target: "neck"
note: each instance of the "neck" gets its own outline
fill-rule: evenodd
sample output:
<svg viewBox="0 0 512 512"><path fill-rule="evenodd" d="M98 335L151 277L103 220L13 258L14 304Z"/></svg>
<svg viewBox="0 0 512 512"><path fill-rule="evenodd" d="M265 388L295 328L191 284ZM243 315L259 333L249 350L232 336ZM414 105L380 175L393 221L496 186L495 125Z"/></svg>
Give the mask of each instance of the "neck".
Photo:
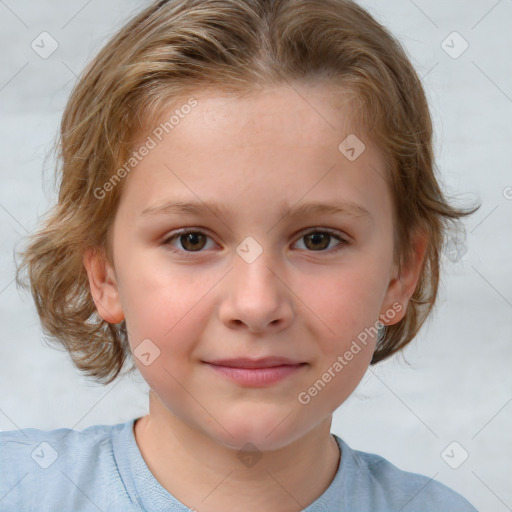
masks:
<svg viewBox="0 0 512 512"><path fill-rule="evenodd" d="M136 441L143 457L152 474L167 491L186 506L201 511L216 512L242 509L248 512L267 510L279 512L299 512L313 502L328 488L336 473L340 460L340 451L335 439L330 433L331 416L300 438L277 450L241 454L240 450L227 447L182 421L174 415L151 393L150 414L135 421L134 432Z"/></svg>

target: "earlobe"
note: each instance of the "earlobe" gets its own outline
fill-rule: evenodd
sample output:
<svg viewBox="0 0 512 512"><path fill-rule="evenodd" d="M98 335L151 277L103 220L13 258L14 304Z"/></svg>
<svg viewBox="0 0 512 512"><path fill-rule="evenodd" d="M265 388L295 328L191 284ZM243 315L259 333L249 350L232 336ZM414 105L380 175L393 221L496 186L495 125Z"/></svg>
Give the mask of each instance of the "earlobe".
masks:
<svg viewBox="0 0 512 512"><path fill-rule="evenodd" d="M409 301L413 294L419 281L425 260L428 243L428 237L425 232L419 231L413 239L413 250L409 259L390 281L386 295L380 315L381 322L386 325L393 325L402 320L406 313ZM393 313L389 314L392 309Z"/></svg>
<svg viewBox="0 0 512 512"><path fill-rule="evenodd" d="M99 314L106 322L114 324L121 322L124 318L124 314L121 306L116 279L112 268L103 252L93 249L89 249L84 253L83 262L87 272L91 294Z"/></svg>

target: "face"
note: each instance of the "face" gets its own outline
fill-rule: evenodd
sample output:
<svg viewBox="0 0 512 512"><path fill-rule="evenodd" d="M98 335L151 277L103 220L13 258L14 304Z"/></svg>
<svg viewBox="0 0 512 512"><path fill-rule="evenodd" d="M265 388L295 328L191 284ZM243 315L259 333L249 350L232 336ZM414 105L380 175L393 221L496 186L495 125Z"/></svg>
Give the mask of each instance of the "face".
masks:
<svg viewBox="0 0 512 512"><path fill-rule="evenodd" d="M375 327L379 318L389 325L402 319L407 299L414 287L415 275L399 282L393 259L392 199L384 179L384 160L378 149L361 136L366 149L355 159L362 147L352 143L338 148L349 134L350 112L347 106L331 103L327 86L302 86L300 95L288 87L266 89L240 100L220 95L196 95L197 105L160 141L153 135L156 145L126 178L113 226L113 268L108 267L104 281L94 283L88 268L93 294L100 314L110 322L126 319L130 345L140 372L167 411L183 423L223 445L240 449L248 440L264 451L285 446L332 417L332 413L351 394L367 370L376 342ZM268 357L288 358L288 365L278 370L233 370L210 364L215 361L238 358L260 359ZM299 208L311 204L336 206L337 213L321 207ZM194 208L172 207L176 202L197 204ZM175 104L162 118L167 120L176 108Z"/></svg>

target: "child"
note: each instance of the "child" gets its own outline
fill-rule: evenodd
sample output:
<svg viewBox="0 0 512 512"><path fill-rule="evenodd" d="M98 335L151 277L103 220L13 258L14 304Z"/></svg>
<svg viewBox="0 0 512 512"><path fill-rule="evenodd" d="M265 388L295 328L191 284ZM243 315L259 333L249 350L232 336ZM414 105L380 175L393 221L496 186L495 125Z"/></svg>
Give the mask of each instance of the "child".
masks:
<svg viewBox="0 0 512 512"><path fill-rule="evenodd" d="M434 173L431 120L422 85L400 44L362 8L348 0L172 0L153 3L122 28L96 57L74 89L63 116L59 152L61 186L57 205L24 252L18 278L25 269L44 331L65 346L77 368L100 383L112 383L130 359L150 386L149 414L115 426L96 425L82 431L26 429L1 433L0 509L7 511L232 511L475 512L463 497L428 477L402 471L380 456L354 450L330 431L332 414L354 390L369 367L401 350L414 338L436 301L440 257L449 224L477 210L458 210L447 203Z"/></svg>

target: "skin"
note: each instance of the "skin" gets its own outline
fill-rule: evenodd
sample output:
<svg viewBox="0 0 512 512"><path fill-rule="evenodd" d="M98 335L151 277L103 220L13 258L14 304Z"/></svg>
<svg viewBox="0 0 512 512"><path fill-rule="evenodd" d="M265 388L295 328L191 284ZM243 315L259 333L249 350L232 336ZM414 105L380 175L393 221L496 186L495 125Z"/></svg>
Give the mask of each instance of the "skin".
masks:
<svg viewBox="0 0 512 512"><path fill-rule="evenodd" d="M348 104L332 103L328 85L302 85L300 96L290 87L271 87L240 99L213 93L195 95L199 103L123 181L123 190L113 226L113 266L109 265L102 251L87 251L83 258L98 313L111 324L125 319L132 351L146 338L161 351L149 366L134 357L139 370L151 389L149 414L135 422L135 438L148 467L160 484L184 504L199 511L300 511L316 499L329 487L340 463L340 451L330 432L332 414L357 387L368 367L377 341L375 335L307 405L298 402L299 393L308 389L350 347L357 335L380 319L389 326L401 320L417 282L426 247L425 238L416 237L413 248L414 257L400 274L393 260L392 201L384 177L384 160L379 150L361 136L367 148L355 161L349 161L337 148L349 133L351 115ZM308 363L293 375L268 387L244 387L217 373L201 361L244 356L256 358L270 355L285 356ZM171 200L219 201L233 212L219 217L210 211L200 215L141 215L145 208ZM351 201L368 209L370 217L313 213L296 218L281 215L281 209L312 201ZM249 264L235 250L248 235L254 238L264 252ZM262 458L249 468L236 455L249 442L256 446ZM207 236L188 243L180 236L164 243L177 229L194 228ZM321 232L329 227L348 242L342 245L334 235L313 243L304 235ZM400 304L403 308L388 319L393 304Z"/></svg>

